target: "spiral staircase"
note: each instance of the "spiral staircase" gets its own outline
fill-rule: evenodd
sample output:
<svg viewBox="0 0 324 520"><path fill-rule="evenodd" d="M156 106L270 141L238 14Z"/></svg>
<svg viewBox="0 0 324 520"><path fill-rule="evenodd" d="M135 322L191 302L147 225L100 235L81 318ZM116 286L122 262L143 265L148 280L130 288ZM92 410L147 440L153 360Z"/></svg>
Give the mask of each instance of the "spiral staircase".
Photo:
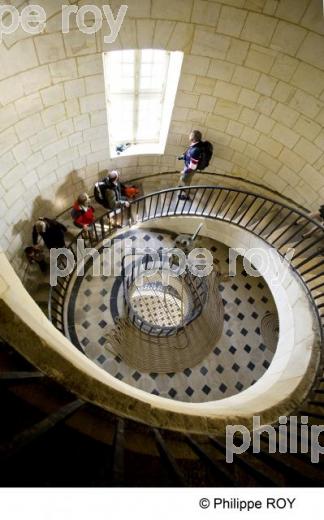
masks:
<svg viewBox="0 0 324 520"><path fill-rule="evenodd" d="M225 432L202 431L189 421L184 421L179 428L173 422L154 420L154 414L145 420L145 406L132 400L112 399L111 405L100 403L100 393L83 387L70 376L63 376L64 366L58 364L54 370L46 356L46 346L35 336L33 345L26 346L18 334L11 335L10 329L15 321L9 309L1 308L0 317L3 327L0 355L0 380L3 417L0 433L1 486L296 486L320 486L324 484L323 459L314 465L307 453L269 453L267 435L261 435L261 453L253 453L251 448L235 458L232 464L225 463L226 445ZM186 189L188 201L178 200L179 188L165 189L145 194L133 202L128 212L104 213L97 219L94 231L86 240L86 246L95 248L118 230L157 220L161 222L171 217L194 218L225 223L259 238L285 258L290 248L294 247L294 254L290 261L290 269L302 284L314 313L316 328L320 343L318 363L305 398L291 409L290 416L297 416L298 425L302 424L302 417L307 416L311 425L324 424L323 327L324 314L323 228L300 208L276 194L266 193L257 187L244 184L237 188L237 180L222 186L217 185L199 184ZM72 274L59 280L57 286L52 288L49 295L49 318L57 329L65 336L64 306ZM38 294L34 295L44 309L47 288L42 286ZM78 236L74 236L69 246L72 256L76 258ZM303 238L303 232L316 228L309 238ZM279 423L272 420L274 428L279 432ZM324 432L318 438L323 445ZM59 218L64 222L69 212ZM298 446L302 440L298 433Z"/></svg>

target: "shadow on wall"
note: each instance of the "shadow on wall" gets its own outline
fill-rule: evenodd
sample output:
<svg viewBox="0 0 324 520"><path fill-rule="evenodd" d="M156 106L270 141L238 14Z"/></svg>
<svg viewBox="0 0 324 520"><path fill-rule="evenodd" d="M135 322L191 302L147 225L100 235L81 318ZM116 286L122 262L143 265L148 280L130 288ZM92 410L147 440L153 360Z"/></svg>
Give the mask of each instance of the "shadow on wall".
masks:
<svg viewBox="0 0 324 520"><path fill-rule="evenodd" d="M24 254L24 248L32 244L32 228L36 220L41 217L55 218L58 214L70 204L72 205L74 200L78 195L86 190L86 185L84 179L82 179L77 171L73 170L68 175L56 191L52 199L45 198L39 194L34 200L30 215L30 219L21 219L12 226L12 233L15 237L19 236L21 241L22 247L19 255L16 255L10 262L19 274L25 273L28 266L29 265Z"/></svg>

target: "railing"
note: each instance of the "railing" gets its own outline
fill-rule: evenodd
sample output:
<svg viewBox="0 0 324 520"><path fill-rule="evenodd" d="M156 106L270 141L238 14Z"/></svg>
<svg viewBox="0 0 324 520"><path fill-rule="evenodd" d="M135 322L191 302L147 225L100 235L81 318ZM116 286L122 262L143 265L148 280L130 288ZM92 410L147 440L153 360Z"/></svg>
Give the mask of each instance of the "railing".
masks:
<svg viewBox="0 0 324 520"><path fill-rule="evenodd" d="M320 328L321 339L323 342L324 308L324 274L323 269L324 261L323 226L318 222L299 210L272 199L239 189L216 186L196 186L192 187L167 189L144 196L132 202L130 208L107 213L98 219L85 240L85 247L95 247L115 232L117 228L151 220L180 215L192 217L196 216L224 221L243 229L257 236L276 249L284 258L293 246L295 252L289 261L291 267L301 279L308 293L317 315ZM49 303L49 316L54 325L64 334L64 299L73 273L58 281L57 286L51 288ZM81 232L68 247L77 263L78 251L77 240L82 236ZM311 237L304 238L301 233L312 230ZM188 200L184 201L179 199L179 194L187 194Z"/></svg>
<svg viewBox="0 0 324 520"><path fill-rule="evenodd" d="M187 270L176 278L187 290L190 295L190 305L179 324L171 326L161 325L147 321L134 309L129 294L139 278L151 275L153 271L159 275L162 275L163 271L175 267L174 271L175 273L178 266L175 264L170 265L169 257L164 258L160 252L157 252L158 258L153 258L150 253L145 254L141 254L140 258L133 260L136 256L136 250L132 250L130 263L126 264L126 254L122 260L122 270L124 294L124 299L128 316L131 322L141 331L154 336L170 336L176 334L200 315L206 302L208 289L204 279L194 276ZM170 290L175 289L172 285L174 278L170 279ZM141 289L136 289L138 290L141 295Z"/></svg>

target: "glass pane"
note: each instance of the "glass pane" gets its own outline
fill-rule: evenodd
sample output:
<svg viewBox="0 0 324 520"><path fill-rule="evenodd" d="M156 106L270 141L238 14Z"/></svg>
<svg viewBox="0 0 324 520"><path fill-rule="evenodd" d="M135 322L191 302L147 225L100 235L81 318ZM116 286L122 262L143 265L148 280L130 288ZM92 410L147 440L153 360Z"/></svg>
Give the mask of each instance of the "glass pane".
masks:
<svg viewBox="0 0 324 520"><path fill-rule="evenodd" d="M162 108L159 96L148 98L142 97L139 99L138 118L138 125L137 132L136 136L137 140L145 140L149 141L154 140L158 140L159 136L159 132L161 120L161 112Z"/></svg>
<svg viewBox="0 0 324 520"><path fill-rule="evenodd" d="M133 136L134 101L132 97L128 96L112 96L108 108L108 112L111 141L119 145L119 142L130 141L133 139Z"/></svg>

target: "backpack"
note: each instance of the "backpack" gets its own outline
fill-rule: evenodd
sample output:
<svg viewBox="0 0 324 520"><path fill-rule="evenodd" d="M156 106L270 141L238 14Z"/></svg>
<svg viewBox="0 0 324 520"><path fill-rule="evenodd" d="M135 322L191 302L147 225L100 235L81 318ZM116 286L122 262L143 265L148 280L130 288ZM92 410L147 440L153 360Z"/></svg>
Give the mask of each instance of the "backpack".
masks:
<svg viewBox="0 0 324 520"><path fill-rule="evenodd" d="M124 184L122 191L123 195L129 199L135 199L138 195L139 197L140 192L139 188L135 186L125 185Z"/></svg>
<svg viewBox="0 0 324 520"><path fill-rule="evenodd" d="M199 143L199 147L201 154L197 167L198 170L203 170L207 168L208 167L213 154L213 145L208 141L202 141Z"/></svg>

